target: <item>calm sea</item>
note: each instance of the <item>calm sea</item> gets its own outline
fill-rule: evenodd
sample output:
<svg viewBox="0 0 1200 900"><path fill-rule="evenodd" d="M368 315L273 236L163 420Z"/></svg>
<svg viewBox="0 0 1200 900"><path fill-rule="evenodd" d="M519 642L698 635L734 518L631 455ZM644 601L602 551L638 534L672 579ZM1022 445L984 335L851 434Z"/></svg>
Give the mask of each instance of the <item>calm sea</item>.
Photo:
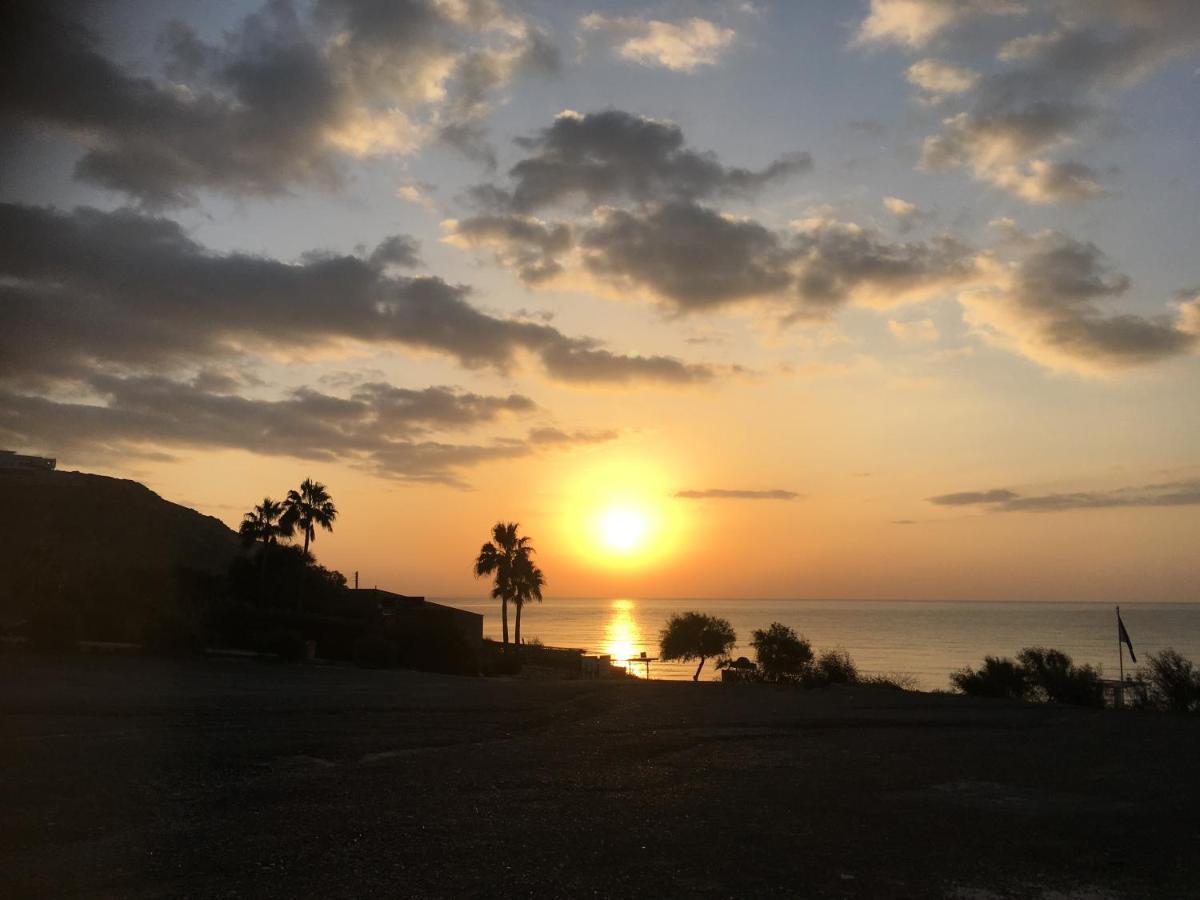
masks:
<svg viewBox="0 0 1200 900"><path fill-rule="evenodd" d="M966 665L977 665L985 655L1013 655L1026 646L1041 645L1065 650L1077 661L1102 667L1106 676L1116 677L1118 666L1114 606L1096 603L851 601L813 600L549 599L525 609L522 625L526 642L536 637L549 646L576 647L622 659L640 654L657 655L657 635L670 613L696 610L728 618L740 637L734 655L754 656L748 644L753 630L779 620L807 637L818 651L840 647L848 651L862 672L911 674L923 689L947 689L949 673ZM1200 664L1200 604L1129 604L1120 610L1139 658L1170 646ZM485 614L484 633L499 640L501 629L498 603L486 598L446 598L444 602ZM651 663L652 678L690 678L695 665ZM702 677L716 677L709 662ZM1126 670L1133 668L1126 655Z"/></svg>

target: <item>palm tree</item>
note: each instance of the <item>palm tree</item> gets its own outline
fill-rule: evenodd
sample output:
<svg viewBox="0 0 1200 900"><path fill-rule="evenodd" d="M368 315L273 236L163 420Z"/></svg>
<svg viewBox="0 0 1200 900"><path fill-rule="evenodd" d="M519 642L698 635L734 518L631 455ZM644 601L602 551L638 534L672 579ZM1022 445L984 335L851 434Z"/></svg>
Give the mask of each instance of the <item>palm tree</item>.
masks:
<svg viewBox="0 0 1200 900"><path fill-rule="evenodd" d="M495 575L491 597L501 600L503 636L503 645L508 648L508 603L516 599L514 591L514 577L517 572L517 559L528 557L533 551L529 537L518 536L519 523L508 523L498 522L492 527L492 540L483 545L474 564L474 573L476 577Z"/></svg>
<svg viewBox="0 0 1200 900"><path fill-rule="evenodd" d="M512 589L514 602L516 607L514 641L519 651L521 644L521 618L523 606L531 600L542 602L542 589L545 585L544 575L538 566L532 562L527 552L518 556L514 566Z"/></svg>
<svg viewBox="0 0 1200 900"><path fill-rule="evenodd" d="M238 531L244 545L248 548L261 541L262 547L260 558L260 579L259 602L263 600L266 587L267 556L271 545L277 544L280 538L290 537L293 532L292 524L284 519L284 503L265 497L262 502L245 515Z"/></svg>
<svg viewBox="0 0 1200 900"><path fill-rule="evenodd" d="M309 559L309 547L311 542L315 541L317 526L332 532L332 525L338 513L324 485L307 478L302 482L299 491L290 489L283 503L284 511L281 522L291 529L298 528L304 533L303 558L306 563ZM302 570L297 597L297 609L302 611L305 579L307 572Z"/></svg>
<svg viewBox="0 0 1200 900"><path fill-rule="evenodd" d="M290 490L283 504L284 509L283 518L289 528L298 528L304 533L304 558L308 558L310 543L316 540L316 530L318 526L332 533L332 524L338 513L324 485L307 478L301 484L299 491Z"/></svg>

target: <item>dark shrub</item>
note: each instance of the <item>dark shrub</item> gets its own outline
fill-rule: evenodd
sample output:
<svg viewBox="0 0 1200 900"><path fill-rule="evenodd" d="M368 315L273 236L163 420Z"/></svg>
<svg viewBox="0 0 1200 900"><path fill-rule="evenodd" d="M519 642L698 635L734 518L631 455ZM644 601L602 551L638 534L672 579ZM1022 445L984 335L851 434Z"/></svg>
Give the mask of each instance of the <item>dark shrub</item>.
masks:
<svg viewBox="0 0 1200 900"><path fill-rule="evenodd" d="M263 643L264 652L273 653L286 662L302 662L307 656L307 643L302 633L291 629L277 629L267 633Z"/></svg>
<svg viewBox="0 0 1200 900"><path fill-rule="evenodd" d="M395 643L379 635L368 635L360 638L354 643L353 652L354 660L357 665L364 668L375 669L394 668L397 664L397 648Z"/></svg>
<svg viewBox="0 0 1200 900"><path fill-rule="evenodd" d="M1101 706L1103 702L1103 690L1098 672L1089 665L1075 666L1069 655L1058 650L1039 647L1023 649L1018 657L1027 684L1034 698L1052 702L1089 706Z"/></svg>
<svg viewBox="0 0 1200 900"><path fill-rule="evenodd" d="M878 687L901 691L915 691L919 689L917 679L912 675L896 673L861 676L859 681L862 685Z"/></svg>
<svg viewBox="0 0 1200 900"><path fill-rule="evenodd" d="M753 630L751 645L755 650L758 667L764 680L771 682L778 682L799 680L812 663L813 655L811 644L788 626L777 622L764 629Z"/></svg>
<svg viewBox="0 0 1200 900"><path fill-rule="evenodd" d="M513 650L504 653L493 641L492 646L484 653L480 663L481 673L487 676L512 676L519 675L522 669L522 661L519 655Z"/></svg>
<svg viewBox="0 0 1200 900"><path fill-rule="evenodd" d="M35 649L43 652L58 653L76 649L79 631L79 625L77 613L69 604L53 601L41 604L32 614L29 624L29 635L30 645Z"/></svg>
<svg viewBox="0 0 1200 900"><path fill-rule="evenodd" d="M1173 649L1168 649L1149 657L1146 668L1146 675L1150 683L1150 700L1156 707L1174 712L1200 711L1200 673L1195 670L1192 662Z"/></svg>
<svg viewBox="0 0 1200 900"><path fill-rule="evenodd" d="M809 686L820 687L838 684L856 684L859 680L857 669L846 650L836 649L822 653L813 665L804 671L803 677L804 683Z"/></svg>
<svg viewBox="0 0 1200 900"><path fill-rule="evenodd" d="M978 670L972 670L969 666L949 676L952 684L956 689L969 696L1012 699L1025 699L1028 690L1024 672L1020 665L1010 659L986 656L982 667Z"/></svg>
<svg viewBox="0 0 1200 900"><path fill-rule="evenodd" d="M171 656L202 652L204 648L204 635L193 620L173 609L169 608L162 611L147 623L142 638L143 647L146 653Z"/></svg>

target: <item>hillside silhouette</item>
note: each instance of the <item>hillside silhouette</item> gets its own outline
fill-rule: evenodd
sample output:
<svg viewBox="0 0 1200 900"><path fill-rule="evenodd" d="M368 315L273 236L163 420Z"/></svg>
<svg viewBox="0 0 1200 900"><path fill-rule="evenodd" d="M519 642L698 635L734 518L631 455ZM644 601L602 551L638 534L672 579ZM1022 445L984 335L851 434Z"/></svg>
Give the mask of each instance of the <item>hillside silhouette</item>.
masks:
<svg viewBox="0 0 1200 900"><path fill-rule="evenodd" d="M138 482L78 472L0 470L0 493L5 499L5 514L0 529L0 623L12 625L32 616L38 608L51 604L68 607L113 639L134 638L148 616L178 594L181 579L221 575L240 550L239 536L219 520L165 500Z"/></svg>

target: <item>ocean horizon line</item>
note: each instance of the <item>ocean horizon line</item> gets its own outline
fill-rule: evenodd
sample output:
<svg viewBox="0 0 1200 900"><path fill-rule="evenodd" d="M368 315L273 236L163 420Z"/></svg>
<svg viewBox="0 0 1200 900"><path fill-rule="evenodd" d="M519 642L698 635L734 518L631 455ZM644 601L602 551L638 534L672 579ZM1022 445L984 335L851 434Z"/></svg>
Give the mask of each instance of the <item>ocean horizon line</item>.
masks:
<svg viewBox="0 0 1200 900"><path fill-rule="evenodd" d="M963 599L943 598L935 599L913 598L847 598L825 597L730 597L708 596L640 596L628 594L580 595L547 596L544 602L565 601L595 602L623 600L651 602L694 602L709 603L718 602L751 603L767 602L826 603L887 603L910 604L930 603L945 604L1026 604L1049 605L1128 606L1168 605L1179 606L1200 605L1200 598L1189 600L1084 600L1062 599ZM428 599L435 600L499 603L489 596L441 594L430 594Z"/></svg>

